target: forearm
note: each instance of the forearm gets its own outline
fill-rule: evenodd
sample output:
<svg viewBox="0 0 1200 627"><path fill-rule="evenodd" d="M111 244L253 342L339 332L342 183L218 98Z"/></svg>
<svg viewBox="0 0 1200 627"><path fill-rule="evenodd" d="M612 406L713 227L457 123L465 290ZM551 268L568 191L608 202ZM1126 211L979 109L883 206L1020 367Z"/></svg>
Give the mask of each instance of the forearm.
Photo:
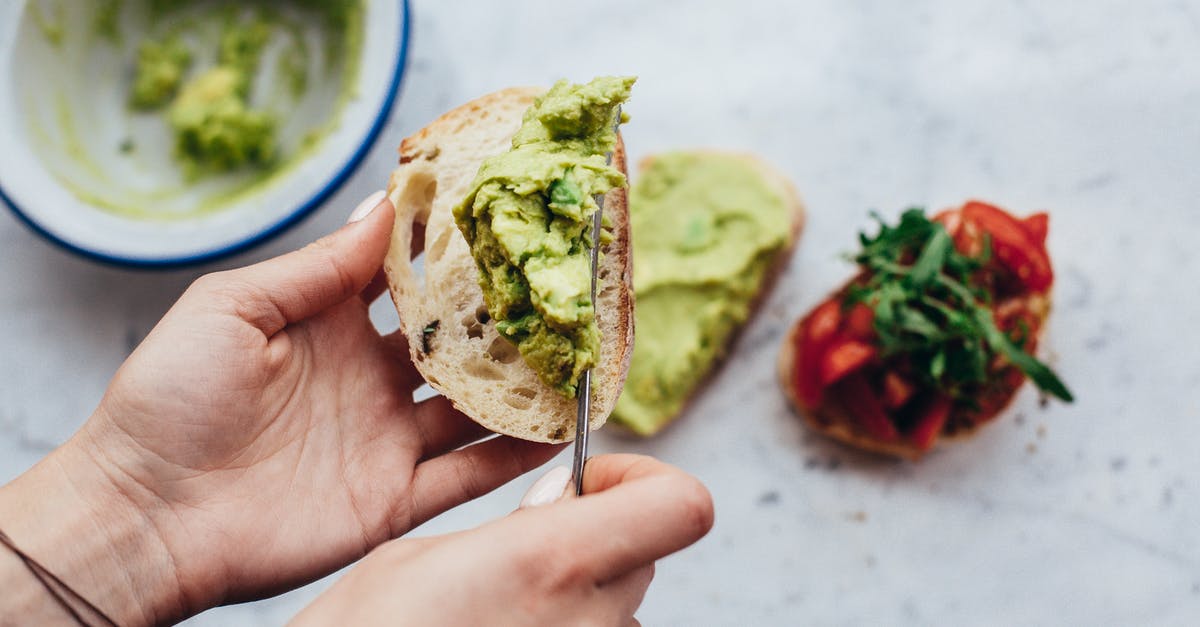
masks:
<svg viewBox="0 0 1200 627"><path fill-rule="evenodd" d="M118 623L122 625L146 625L182 618L183 610L170 556L148 518L130 503L76 445L66 444L11 483L0 488L0 528L27 554ZM14 554L0 546L0 611L0 624L16 616L22 624L69 621L69 616Z"/></svg>

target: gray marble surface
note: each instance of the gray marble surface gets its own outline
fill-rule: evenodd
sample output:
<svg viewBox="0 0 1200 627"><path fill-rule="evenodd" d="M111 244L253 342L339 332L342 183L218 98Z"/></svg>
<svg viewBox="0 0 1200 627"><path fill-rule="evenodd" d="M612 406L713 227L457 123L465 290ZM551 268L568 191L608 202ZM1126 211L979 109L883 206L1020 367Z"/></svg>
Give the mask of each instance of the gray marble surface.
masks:
<svg viewBox="0 0 1200 627"><path fill-rule="evenodd" d="M646 625L948 624L1195 624L1200 621L1200 397L1199 271L1200 211L1200 3L1183 0L1006 2L767 1L449 2L417 0L411 62L396 112L376 149L348 186L314 217L275 242L216 266L164 273L131 272L93 265L48 246L0 210L0 480L9 480L63 440L88 416L115 368L195 275L291 250L335 228L358 200L384 184L399 140L453 105L503 86L620 72L640 75L625 136L634 158L669 148L710 146L759 152L793 178L811 208L810 223L787 275L710 389L683 419L653 441L632 441L602 433L595 449L652 453L700 475L715 495L718 521L708 539L663 563L639 616ZM920 464L894 463L856 454L811 436L787 410L774 381L774 359L785 326L850 274L840 258L872 208L891 215L908 205L949 206L970 197L987 198L1017 211L1052 210L1050 244L1060 276L1046 350L1080 400L1042 408L1028 388L1001 419L970 441L936 452ZM194 625L280 625L330 582L324 581L273 600L210 611L190 621ZM428 523L417 534L467 528L510 511L533 476ZM395 324L386 303L375 310L381 325ZM10 19L17 1L2 1L0 20Z"/></svg>

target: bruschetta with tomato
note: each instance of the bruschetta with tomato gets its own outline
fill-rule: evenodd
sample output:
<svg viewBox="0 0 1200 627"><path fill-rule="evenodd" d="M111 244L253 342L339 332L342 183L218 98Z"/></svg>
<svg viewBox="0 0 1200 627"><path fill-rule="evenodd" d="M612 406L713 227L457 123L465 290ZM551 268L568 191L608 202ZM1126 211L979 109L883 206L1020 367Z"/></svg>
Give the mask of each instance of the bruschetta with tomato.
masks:
<svg viewBox="0 0 1200 627"><path fill-rule="evenodd" d="M881 224L877 235L860 234L861 250L852 258L861 268L855 278L796 323L790 331L780 354L781 383L790 401L813 429L855 447L910 459L919 458L943 438L964 435L995 418L1028 377L1044 393L1070 403L1072 395L1055 373L1035 357L1038 339L1048 315L1054 276L1046 245L1048 215L1041 212L1020 219L993 205L972 201L929 218L921 208L905 211L896 225Z"/></svg>

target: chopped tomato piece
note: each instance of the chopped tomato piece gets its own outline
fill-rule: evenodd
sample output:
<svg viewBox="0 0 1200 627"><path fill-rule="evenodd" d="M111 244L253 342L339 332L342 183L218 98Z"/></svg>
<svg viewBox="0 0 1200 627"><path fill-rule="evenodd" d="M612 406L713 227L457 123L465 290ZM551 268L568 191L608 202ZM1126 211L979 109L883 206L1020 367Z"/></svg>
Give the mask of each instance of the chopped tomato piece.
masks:
<svg viewBox="0 0 1200 627"><path fill-rule="evenodd" d="M1037 315L1030 309L1026 298L1014 298L997 303L994 307L993 318L998 328L1004 332L1028 353L1036 354L1037 338L1040 321Z"/></svg>
<svg viewBox="0 0 1200 627"><path fill-rule="evenodd" d="M841 303L836 299L829 299L814 310L807 321L807 332L806 341L816 343L826 343L833 339L841 323Z"/></svg>
<svg viewBox="0 0 1200 627"><path fill-rule="evenodd" d="M823 386L829 386L870 363L877 356L877 349L868 343L851 339L846 339L834 343L826 350L820 365L820 381Z"/></svg>
<svg viewBox="0 0 1200 627"><path fill-rule="evenodd" d="M899 433L864 376L860 374L855 374L842 380L838 386L840 398L857 426L877 440L883 442L894 442L899 440Z"/></svg>
<svg viewBox="0 0 1200 627"><path fill-rule="evenodd" d="M841 304L835 298L823 303L801 322L800 330L795 334L796 374L796 390L798 401L807 408L814 409L820 405L825 387L821 382L821 365L823 356L829 343L834 337L841 322Z"/></svg>
<svg viewBox="0 0 1200 627"><path fill-rule="evenodd" d="M999 263L1015 274L1027 288L1036 292L1042 292L1049 288L1053 281L1053 274L1048 255L1043 245L1032 238L1025 225L1009 214L991 205L976 201L970 201L962 209L963 222L971 225L990 236L993 252Z"/></svg>
<svg viewBox="0 0 1200 627"><path fill-rule="evenodd" d="M874 326L874 313L872 309L865 304L859 303L852 306L846 317L845 326L845 330L846 334L853 338L860 340L870 340L875 337Z"/></svg>
<svg viewBox="0 0 1200 627"><path fill-rule="evenodd" d="M939 395L929 406L925 408L918 418L909 434L913 444L921 450L927 450L933 445L949 417L953 402L947 397Z"/></svg>
<svg viewBox="0 0 1200 627"><path fill-rule="evenodd" d="M1047 213L1043 212L1039 212L1026 217L1022 221L1027 231L1034 242L1040 245L1044 245L1047 238L1049 225L1048 222L1049 218Z"/></svg>
<svg viewBox="0 0 1200 627"><path fill-rule="evenodd" d="M795 390L798 403L807 409L815 409L821 404L823 397L823 387L820 383L820 355L809 347L804 345L802 334L797 334L794 350L796 355L795 372Z"/></svg>
<svg viewBox="0 0 1200 627"><path fill-rule="evenodd" d="M906 404L912 398L916 391L913 385L898 374L892 371L888 371L884 376L883 381L883 404L888 409L896 409Z"/></svg>
<svg viewBox="0 0 1200 627"><path fill-rule="evenodd" d="M961 216L961 212L956 210L944 210L931 218L932 221L940 223L952 237L956 236L962 224Z"/></svg>
<svg viewBox="0 0 1200 627"><path fill-rule="evenodd" d="M1009 403L1013 394L1022 384L1025 380L1025 376L1017 367L1007 365L999 375L996 385L988 391L982 393L975 399L978 406L973 410L965 413L965 417L973 424L978 425L994 419L999 412Z"/></svg>

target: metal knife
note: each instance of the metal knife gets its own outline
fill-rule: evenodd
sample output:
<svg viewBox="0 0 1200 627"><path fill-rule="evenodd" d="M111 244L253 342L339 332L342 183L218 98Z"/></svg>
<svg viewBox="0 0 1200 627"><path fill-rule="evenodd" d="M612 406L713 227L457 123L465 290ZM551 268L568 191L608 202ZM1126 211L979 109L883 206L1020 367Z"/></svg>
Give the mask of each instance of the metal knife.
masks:
<svg viewBox="0 0 1200 627"><path fill-rule="evenodd" d="M583 494L583 471L587 456L591 403L592 368L583 373L577 392L577 416L572 469L572 482L576 496ZM593 215L591 239L592 245L590 252L591 287L591 301L595 309L596 300L599 253L604 197L603 193L593 197L598 208ZM615 111L614 132L617 132L621 121L622 112L620 106ZM607 162L611 166L613 155L611 151L607 156Z"/></svg>

